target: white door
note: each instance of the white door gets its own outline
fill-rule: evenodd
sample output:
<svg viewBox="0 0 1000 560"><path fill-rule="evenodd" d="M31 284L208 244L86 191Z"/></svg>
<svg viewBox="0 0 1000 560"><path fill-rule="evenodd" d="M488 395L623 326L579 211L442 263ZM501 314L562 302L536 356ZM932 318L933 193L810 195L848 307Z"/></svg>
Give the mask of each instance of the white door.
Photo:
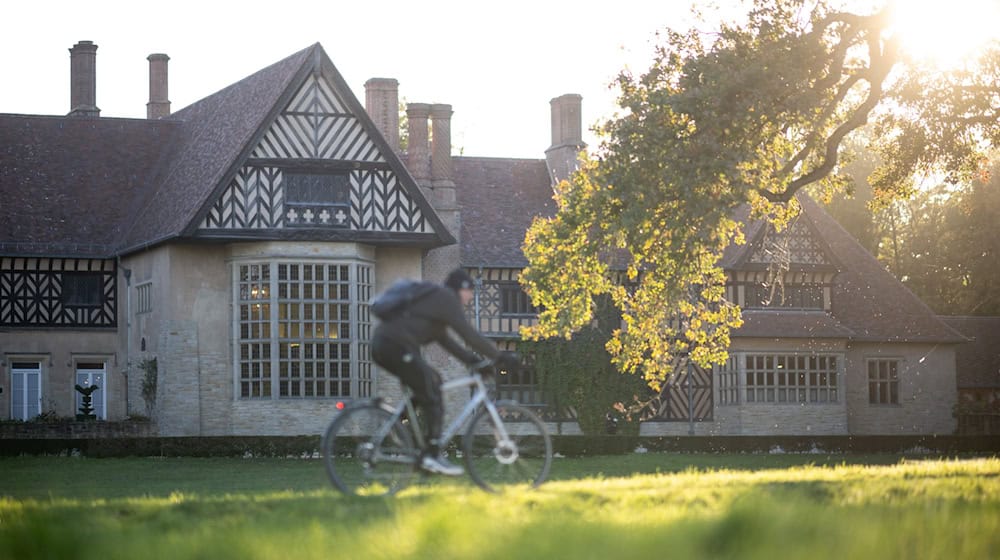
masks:
<svg viewBox="0 0 1000 560"><path fill-rule="evenodd" d="M90 405L93 410L91 413L99 419L106 419L106 367L104 363L85 363L81 362L76 365L76 385L86 389L97 387L90 392L91 401ZM78 390L74 390L76 406L74 411L77 415L82 413L84 395Z"/></svg>
<svg viewBox="0 0 1000 560"><path fill-rule="evenodd" d="M11 367L12 381L12 403L11 414L13 419L26 421L37 417L41 412L42 387L41 382L41 362L13 362Z"/></svg>

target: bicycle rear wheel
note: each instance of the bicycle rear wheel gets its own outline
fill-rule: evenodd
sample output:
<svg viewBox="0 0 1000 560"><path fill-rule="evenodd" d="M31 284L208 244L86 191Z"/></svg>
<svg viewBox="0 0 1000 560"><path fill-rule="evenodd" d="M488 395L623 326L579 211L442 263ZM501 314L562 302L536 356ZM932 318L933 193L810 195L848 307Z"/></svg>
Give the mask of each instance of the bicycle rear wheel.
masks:
<svg viewBox="0 0 1000 560"><path fill-rule="evenodd" d="M393 422L393 414L388 410L374 403L366 403L343 410L330 424L323 436L321 446L325 468L332 484L343 493L350 495L387 495L396 493L407 485L415 472L415 467L419 454L409 430L397 421Z"/></svg>
<svg viewBox="0 0 1000 560"><path fill-rule="evenodd" d="M476 484L487 491L496 492L501 485L527 485L533 488L538 486L547 478L552 458L552 448L551 441L544 423L530 409L514 403L497 403L496 408L500 416L508 420L502 423L509 438L505 439L488 410L483 409L473 418L465 435L463 444L464 458L470 476Z"/></svg>

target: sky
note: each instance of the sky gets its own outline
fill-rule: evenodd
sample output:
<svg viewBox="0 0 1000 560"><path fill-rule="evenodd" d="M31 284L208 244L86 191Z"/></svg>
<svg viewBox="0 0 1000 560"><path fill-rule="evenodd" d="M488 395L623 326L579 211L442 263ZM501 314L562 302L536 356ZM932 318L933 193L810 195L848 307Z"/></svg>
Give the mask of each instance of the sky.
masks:
<svg viewBox="0 0 1000 560"><path fill-rule="evenodd" d="M70 110L70 61L68 49L83 39L97 43L97 104L103 117L145 118L148 99L148 54L168 54L171 110L178 110L314 43L320 43L363 106L365 81L373 77L397 78L402 101L451 104L453 153L470 156L542 158L551 141L549 100L567 93L581 94L584 139L593 149L598 141L589 128L614 114L616 91L608 86L624 67L639 73L651 64L656 31L671 27L686 29L693 25L689 0L615 0L611 2L551 0L484 2L473 0L319 0L168 1L151 2L107 0L5 2L0 40L0 113L63 115ZM740 0L700 1L701 10L712 4L727 9L740 5Z"/></svg>

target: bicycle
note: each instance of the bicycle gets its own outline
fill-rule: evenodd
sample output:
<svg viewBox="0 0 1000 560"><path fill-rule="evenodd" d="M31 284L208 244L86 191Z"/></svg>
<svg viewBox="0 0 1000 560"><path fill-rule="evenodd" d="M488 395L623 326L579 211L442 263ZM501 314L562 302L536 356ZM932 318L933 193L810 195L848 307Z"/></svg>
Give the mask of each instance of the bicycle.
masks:
<svg viewBox="0 0 1000 560"><path fill-rule="evenodd" d="M418 468L425 440L410 393L404 390L404 398L392 407L380 398L361 401L346 407L330 423L323 436L321 446L326 471L335 488L348 495L392 495L406 487L417 474L429 475ZM441 435L442 446L447 446L463 427L465 428L461 453L468 474L480 488L497 493L499 485L526 484L534 489L544 482L548 474L553 455L551 440L543 421L531 410L513 401L493 401L482 373L474 369L469 376L450 380L441 384L444 393L470 386L473 394L460 413L446 426ZM520 420L506 424L505 417Z"/></svg>

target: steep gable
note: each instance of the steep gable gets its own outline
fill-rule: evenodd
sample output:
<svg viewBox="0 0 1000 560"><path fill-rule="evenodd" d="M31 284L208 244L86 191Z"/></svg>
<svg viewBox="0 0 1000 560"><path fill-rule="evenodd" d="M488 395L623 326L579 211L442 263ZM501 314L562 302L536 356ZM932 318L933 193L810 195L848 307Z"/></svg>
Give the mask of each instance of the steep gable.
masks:
<svg viewBox="0 0 1000 560"><path fill-rule="evenodd" d="M292 83L268 118L260 125L244 156L234 163L231 177L217 188L185 233L202 238L252 237L278 239L352 240L376 244L395 244L433 247L455 242L394 152L390 149L324 53L317 47L311 60Z"/></svg>
<svg viewBox="0 0 1000 560"><path fill-rule="evenodd" d="M299 71L308 60L315 46L303 50L175 113L163 121L177 122L182 129L176 145L169 147L169 162L149 184L130 212L132 217L122 235L121 252L126 254L182 235L196 215L212 197L215 187L226 180L230 170L254 135Z"/></svg>
<svg viewBox="0 0 1000 560"><path fill-rule="evenodd" d="M804 213L798 220L807 219L815 241L801 247L821 247L831 263L816 270L816 264L798 262L800 268L814 271L807 274L830 274L831 290L831 304L827 312L810 312L814 317L810 323L809 317L798 317L804 322L800 329L812 336L829 336L847 338L854 341L956 343L964 341L964 337L940 320L927 306L892 275L821 207L804 193L798 197ZM735 336L789 336L788 314L773 310L749 312L751 318ZM730 248L721 262L732 277L739 277L741 271L753 266L754 244ZM759 221L750 221L744 208L740 213L750 239L759 239L761 230L768 226ZM813 254L813 248L798 252L804 256Z"/></svg>
<svg viewBox="0 0 1000 560"><path fill-rule="evenodd" d="M320 46L315 44L175 113L168 120L178 122L183 130L164 167L129 213L135 217L123 233L123 254L175 238L347 241L432 247L455 242L396 155L391 151Z"/></svg>
<svg viewBox="0 0 1000 560"><path fill-rule="evenodd" d="M749 244L742 260L737 266L744 267L766 267L779 264L799 269L810 268L833 270L837 268L829 248L816 231L808 214L802 214L791 222L782 232L777 232L772 224L768 224L759 228L756 238Z"/></svg>

